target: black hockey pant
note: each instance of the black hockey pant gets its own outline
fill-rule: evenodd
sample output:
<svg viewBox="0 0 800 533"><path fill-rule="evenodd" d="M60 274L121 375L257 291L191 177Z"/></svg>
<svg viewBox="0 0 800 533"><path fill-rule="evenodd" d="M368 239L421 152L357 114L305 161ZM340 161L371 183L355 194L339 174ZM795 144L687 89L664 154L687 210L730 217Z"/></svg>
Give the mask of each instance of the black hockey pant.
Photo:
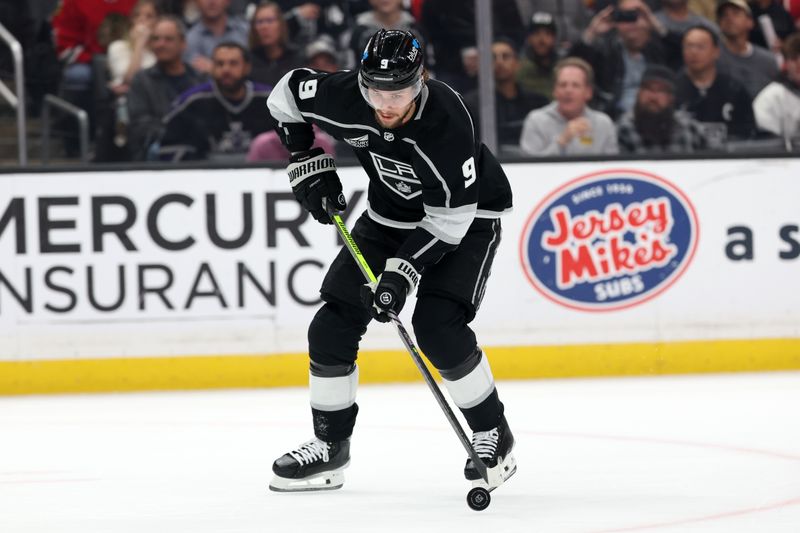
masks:
<svg viewBox="0 0 800 533"><path fill-rule="evenodd" d="M425 295L418 298L412 320L413 329L419 348L439 371L452 398L459 407L473 431L485 431L497 426L503 413L503 406L499 399L487 362L477 344L474 333L467 323L467 313L463 305L451 299L435 295ZM313 319L308 333L311 361L311 382L312 410L315 435L322 440L333 441L345 439L352 434L358 410L355 398L358 375L356 361L358 346L371 318L365 308L337 301L325 302Z"/></svg>

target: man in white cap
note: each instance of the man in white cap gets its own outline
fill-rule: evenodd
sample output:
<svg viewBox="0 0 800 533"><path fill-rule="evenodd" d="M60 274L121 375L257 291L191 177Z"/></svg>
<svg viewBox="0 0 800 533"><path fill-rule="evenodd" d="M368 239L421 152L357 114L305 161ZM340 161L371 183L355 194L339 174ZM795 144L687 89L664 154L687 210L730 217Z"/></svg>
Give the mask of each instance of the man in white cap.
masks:
<svg viewBox="0 0 800 533"><path fill-rule="evenodd" d="M755 24L753 18L751 8L745 0L725 0L719 3L717 10L717 15L722 35L722 44L717 65L720 70L728 74L744 85L750 97L754 98L767 84L777 78L779 72L776 57L767 50L750 42L749 35Z"/></svg>

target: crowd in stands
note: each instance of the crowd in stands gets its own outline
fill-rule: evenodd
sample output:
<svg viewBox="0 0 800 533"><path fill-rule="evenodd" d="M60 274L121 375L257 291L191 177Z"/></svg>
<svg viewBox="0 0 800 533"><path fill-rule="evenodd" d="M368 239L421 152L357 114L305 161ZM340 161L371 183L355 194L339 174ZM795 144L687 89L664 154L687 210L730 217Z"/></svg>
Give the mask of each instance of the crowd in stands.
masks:
<svg viewBox="0 0 800 533"><path fill-rule="evenodd" d="M462 95L480 130L475 8L473 0L62 0L31 0L27 13L11 0L0 0L0 20L24 45L32 113L45 92L51 92L88 111L93 123L95 161L282 160L288 156L278 139L264 99L286 72L302 66L327 72L355 68L368 37L379 28L412 30L423 43L430 77L448 83ZM727 150L747 145L800 150L800 0L493 0L493 69L497 134L502 154L541 156L595 154L690 153ZM317 145L345 156L349 149L317 130ZM77 154L77 139L67 134L65 150ZM0 53L0 73L10 71L9 59Z"/></svg>

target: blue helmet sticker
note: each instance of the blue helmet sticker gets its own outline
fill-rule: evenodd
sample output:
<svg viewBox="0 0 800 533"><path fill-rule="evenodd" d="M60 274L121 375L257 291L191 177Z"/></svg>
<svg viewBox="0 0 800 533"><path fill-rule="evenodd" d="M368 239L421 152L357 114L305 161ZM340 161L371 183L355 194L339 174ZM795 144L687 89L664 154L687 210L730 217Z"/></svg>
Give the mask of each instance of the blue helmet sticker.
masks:
<svg viewBox="0 0 800 533"><path fill-rule="evenodd" d="M673 185L662 178L644 172L628 170L614 170L587 175L572 181L552 193L533 211L524 228L520 243L520 256L525 274L536 289L549 299L563 306L584 311L611 311L630 307L651 299L671 286L684 271L692 260L698 241L699 227L694 209L686 196Z"/></svg>

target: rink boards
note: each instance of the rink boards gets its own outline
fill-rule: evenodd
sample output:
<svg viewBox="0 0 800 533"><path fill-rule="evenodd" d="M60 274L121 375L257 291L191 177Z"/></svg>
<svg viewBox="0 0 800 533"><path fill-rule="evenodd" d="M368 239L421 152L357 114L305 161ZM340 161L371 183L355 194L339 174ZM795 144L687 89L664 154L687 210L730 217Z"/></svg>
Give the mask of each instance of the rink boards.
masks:
<svg viewBox="0 0 800 533"><path fill-rule="evenodd" d="M231 169L27 174L0 175L0 393L166 389L300 385L307 383L306 328L319 304L318 287L326 268L340 247L334 229L307 218L293 199L282 170ZM514 191L514 210L503 218L502 240L487 287L475 287L476 297L485 292L475 328L499 378L648 374L800 368L800 210L800 161L789 159L513 164L505 165ZM419 376L391 327L374 323L361 345L362 382L408 381ZM348 225L366 208L366 177L359 167L340 169L351 208ZM409 195L408 177L385 172L381 177L401 195ZM410 327L410 302L402 316Z"/></svg>

